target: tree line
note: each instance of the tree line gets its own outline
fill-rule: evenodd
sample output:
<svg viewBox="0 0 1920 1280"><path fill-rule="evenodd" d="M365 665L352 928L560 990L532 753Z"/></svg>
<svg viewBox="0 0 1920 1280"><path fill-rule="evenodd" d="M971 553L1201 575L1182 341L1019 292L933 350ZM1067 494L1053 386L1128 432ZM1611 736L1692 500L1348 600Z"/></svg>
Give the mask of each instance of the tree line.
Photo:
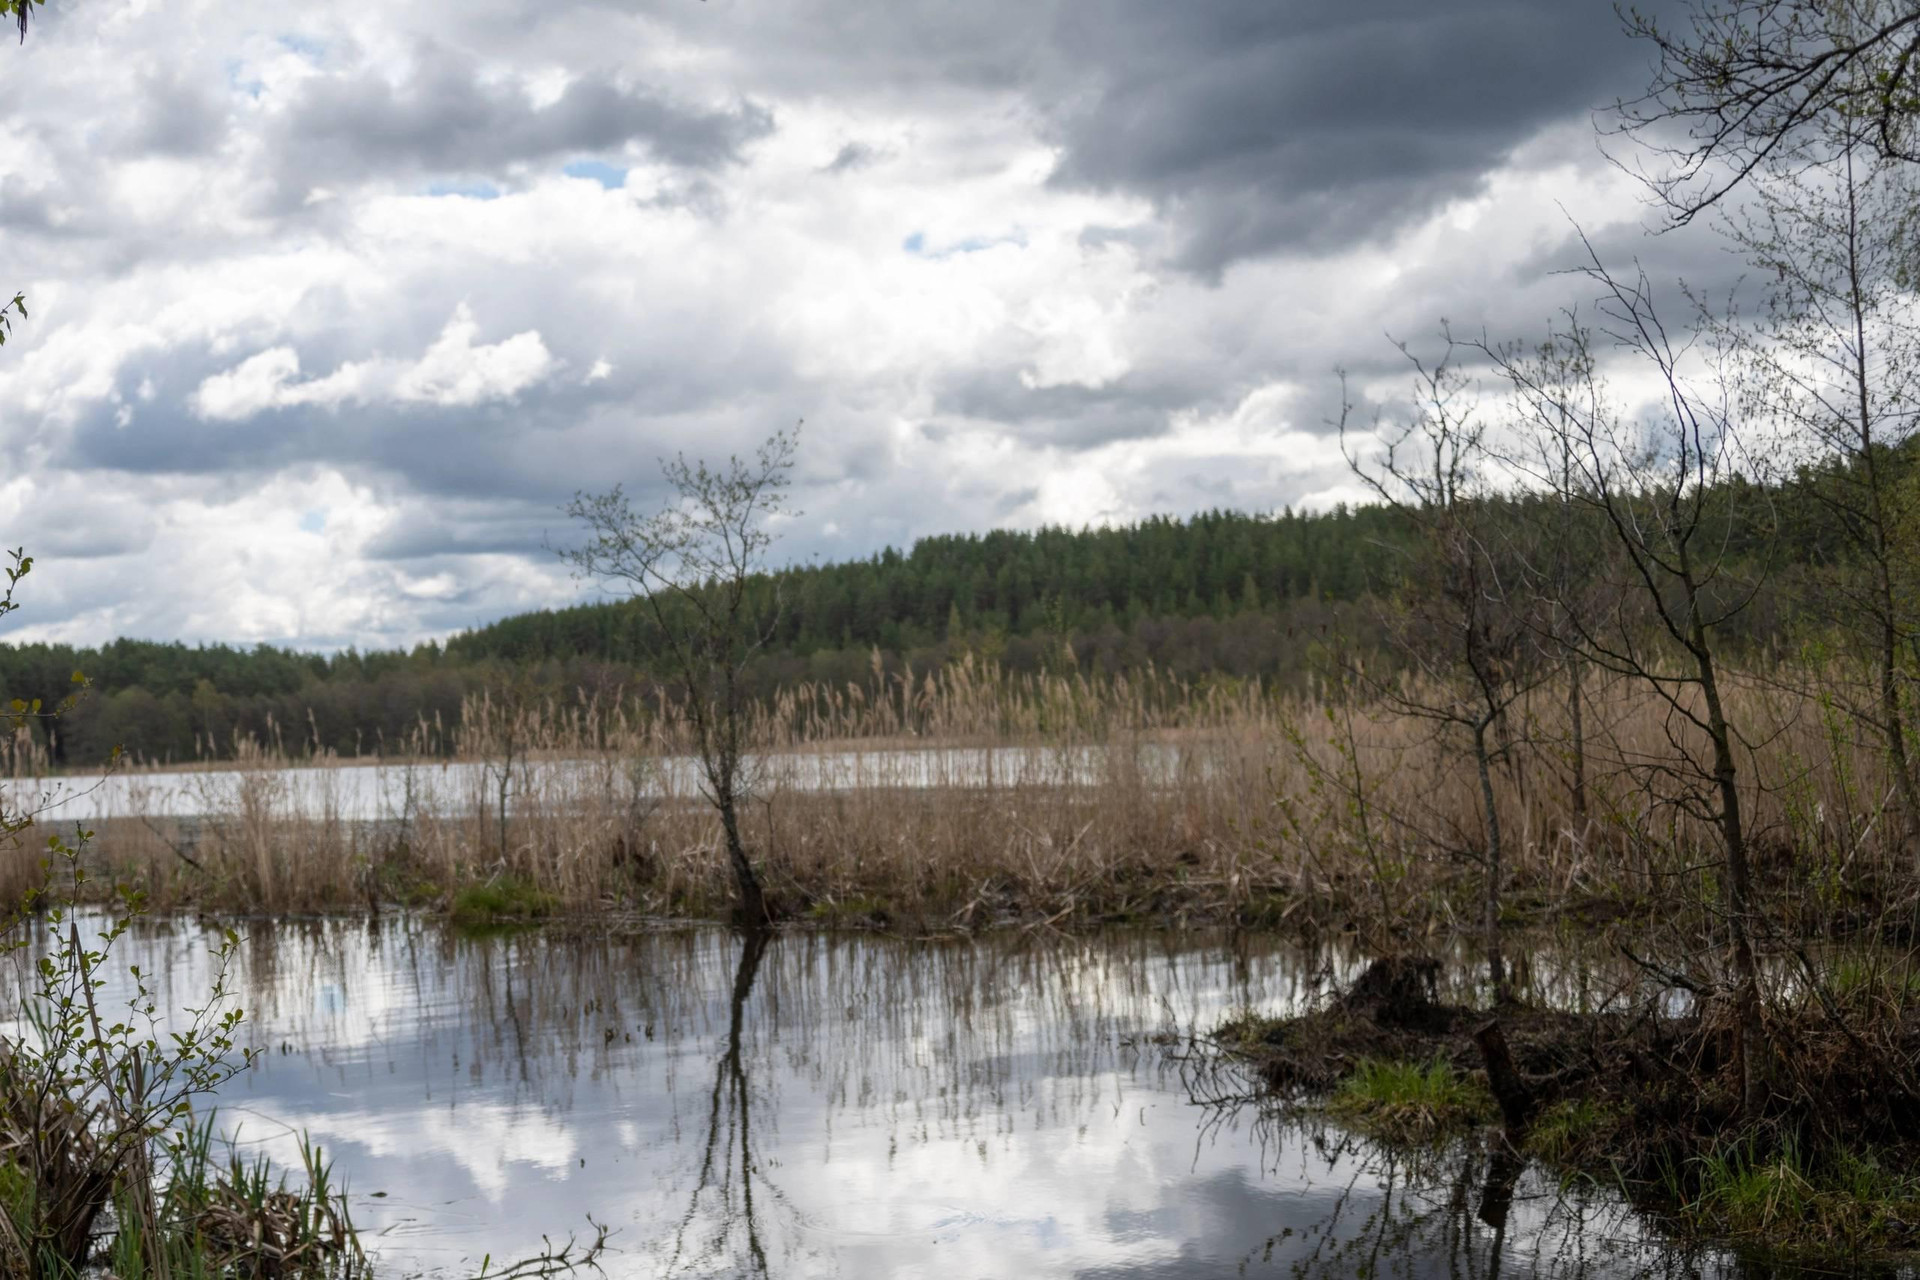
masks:
<svg viewBox="0 0 1920 1280"><path fill-rule="evenodd" d="M1070 669L1099 678L1149 667L1187 681L1263 679L1277 690L1301 690L1318 679L1331 648L1371 654L1377 670L1400 668L1379 603L1403 595L1413 530L1403 513L1383 505L1264 515L1222 511L1081 530L1058 528L933 537L857 561L798 567L752 579L749 607L768 639L745 670L750 697L811 681L838 687L872 681L877 652L883 672L927 671L965 655L1015 673ZM319 749L350 756L448 748L466 696L516 683L560 704L656 696L662 624L635 599L524 613L412 650L302 652L287 648L119 639L97 647L41 643L0 645L0 697L53 705L68 693L76 669L92 680L91 693L54 725L35 727L56 765L79 767L102 763L118 745L139 759L176 762L231 758L240 740L271 742L296 755ZM1758 528L1734 529L1731 549L1752 562L1772 553L1782 561L1730 633L1731 644L1764 649L1807 643L1817 624L1796 584L1815 564L1842 562L1849 552L1842 521L1824 506L1795 500L1804 476L1766 486L1763 505L1784 513L1783 548L1768 549ZM1504 519L1522 525L1545 518L1541 497L1489 494L1477 500L1506 508Z"/></svg>
<svg viewBox="0 0 1920 1280"><path fill-rule="evenodd" d="M1392 521L1379 509L1341 507L1268 516L1222 511L1095 529L1049 528L934 537L864 559L756 575L749 584L751 616L769 635L746 674L753 697L808 680L840 685L871 679L876 649L886 670L927 669L966 654L1020 673L1070 664L1095 674L1156 667L1187 678L1301 678L1310 641L1366 625L1357 602L1379 589L1391 567ZM245 647L120 639L98 647L40 643L0 645L0 696L54 704L83 670L93 691L46 735L56 763L77 766L102 762L117 744L142 759L179 761L231 756L236 737L275 741L295 753L319 748L350 755L399 750L424 725L451 730L466 695L517 681L561 702L653 695L664 632L660 621L636 599L525 613L414 649L311 653L267 645Z"/></svg>

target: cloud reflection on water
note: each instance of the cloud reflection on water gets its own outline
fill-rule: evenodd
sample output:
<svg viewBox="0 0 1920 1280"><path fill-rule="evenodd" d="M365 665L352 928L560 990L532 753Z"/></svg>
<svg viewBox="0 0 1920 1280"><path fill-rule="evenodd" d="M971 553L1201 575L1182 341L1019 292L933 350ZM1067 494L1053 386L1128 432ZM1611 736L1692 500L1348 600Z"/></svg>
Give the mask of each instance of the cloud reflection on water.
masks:
<svg viewBox="0 0 1920 1280"><path fill-rule="evenodd" d="M1708 1261L1640 1247L1633 1219L1607 1198L1569 1199L1535 1173L1521 1175L1503 1221L1484 1156L1473 1150L1411 1162L1326 1131L1194 1106L1177 1059L1144 1039L1169 1024L1206 1027L1235 1007L1297 1007L1354 957L1305 954L1272 942L1126 933L1067 939L1008 934L943 945L812 934L778 934L760 950L719 929L462 938L424 921L253 924L237 980L263 1060L225 1091L226 1121L283 1157L301 1128L325 1145L351 1183L356 1217L388 1266L458 1274L482 1258L521 1256L596 1219L615 1228L609 1275L994 1276L1352 1275L1356 1267L1406 1276L1712 1274ZM194 925L143 933L128 958L168 973L173 992L189 993L206 960Z"/></svg>

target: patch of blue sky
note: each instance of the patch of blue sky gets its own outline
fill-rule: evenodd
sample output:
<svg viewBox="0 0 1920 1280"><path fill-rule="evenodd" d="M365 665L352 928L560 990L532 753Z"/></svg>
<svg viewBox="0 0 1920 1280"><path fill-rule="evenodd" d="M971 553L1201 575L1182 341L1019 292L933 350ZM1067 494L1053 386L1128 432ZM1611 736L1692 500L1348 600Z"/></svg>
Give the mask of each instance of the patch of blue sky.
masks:
<svg viewBox="0 0 1920 1280"><path fill-rule="evenodd" d="M230 88L236 91L245 93L250 97L258 99L264 91L264 82L256 78L250 79L242 79L242 64L237 60L229 59L226 64L226 74Z"/></svg>
<svg viewBox="0 0 1920 1280"><path fill-rule="evenodd" d="M1028 243L1025 231L1017 229L1008 234L999 236L977 236L969 237L935 248L928 248L924 232L915 231L902 242L902 249L909 254L935 260L983 251L1008 245L1024 248Z"/></svg>
<svg viewBox="0 0 1920 1280"><path fill-rule="evenodd" d="M484 200L496 199L503 193L491 183L476 180L474 181L449 181L430 184L427 189L427 195L434 197L457 197Z"/></svg>
<svg viewBox="0 0 1920 1280"><path fill-rule="evenodd" d="M295 33L288 33L276 37L278 43L283 47L309 61L317 64L323 61L326 51L326 45L321 41L312 37Z"/></svg>
<svg viewBox="0 0 1920 1280"><path fill-rule="evenodd" d="M305 532L316 534L323 532L326 526L327 512L325 508L309 510L303 513L298 523L299 529Z"/></svg>
<svg viewBox="0 0 1920 1280"><path fill-rule="evenodd" d="M584 159L571 162L563 166L563 173L569 177L594 181L606 189L618 189L624 187L629 170L596 159Z"/></svg>

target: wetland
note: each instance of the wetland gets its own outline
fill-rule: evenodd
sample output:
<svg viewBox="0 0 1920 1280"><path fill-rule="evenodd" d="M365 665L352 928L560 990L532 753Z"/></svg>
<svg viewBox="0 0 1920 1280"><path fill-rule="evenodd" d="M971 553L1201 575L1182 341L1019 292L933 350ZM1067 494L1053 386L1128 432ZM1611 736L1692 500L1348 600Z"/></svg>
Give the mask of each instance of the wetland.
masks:
<svg viewBox="0 0 1920 1280"><path fill-rule="evenodd" d="M470 935L428 917L241 922L231 981L259 1057L212 1098L219 1127L245 1147L296 1167L300 1134L326 1150L369 1255L381 1274L460 1275L607 1226L607 1275L935 1276L1770 1275L1767 1263L1672 1237L1602 1182L1525 1166L1487 1203L1491 1142L1471 1132L1417 1145L1381 1141L1317 1108L1276 1105L1204 1043L1214 1027L1249 1010L1280 1017L1322 1007L1363 970L1359 950L1242 933L1008 930L937 942L795 929L748 935L712 927L559 927ZM217 927L180 916L142 923L121 940L121 958L159 976L160 1001L179 1005L206 991ZM1529 998L1572 1008L1619 973L1609 960L1545 951L1515 964ZM1439 980L1448 992L1473 989L1466 966L1451 964Z"/></svg>

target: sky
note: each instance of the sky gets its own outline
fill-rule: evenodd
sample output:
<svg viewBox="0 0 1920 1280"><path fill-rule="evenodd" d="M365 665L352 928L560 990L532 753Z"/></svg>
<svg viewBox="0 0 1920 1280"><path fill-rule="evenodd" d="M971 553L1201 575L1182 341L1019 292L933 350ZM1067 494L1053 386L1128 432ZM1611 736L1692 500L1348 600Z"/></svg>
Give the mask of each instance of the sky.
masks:
<svg viewBox="0 0 1920 1280"><path fill-rule="evenodd" d="M36 555L4 639L98 643L116 636L360 649L416 644L523 610L600 597L561 563L570 497L623 484L641 507L661 500L660 457L745 453L774 429L805 423L778 558L844 560L935 533L1115 522L1222 507L1264 512L1360 498L1329 425L1344 368L1362 396L1390 398L1406 383L1394 338L1431 350L1440 322L1497 339L1537 336L1559 308L1579 301L1577 224L1615 262L1642 258L1656 275L1718 278L1727 255L1696 232L1665 234L1596 111L1646 85L1649 50L1621 35L1610 0L433 0L267 5L243 0L52 0L22 46L0 50L0 221L7 288L26 292L28 312L0 353L0 540Z"/></svg>

